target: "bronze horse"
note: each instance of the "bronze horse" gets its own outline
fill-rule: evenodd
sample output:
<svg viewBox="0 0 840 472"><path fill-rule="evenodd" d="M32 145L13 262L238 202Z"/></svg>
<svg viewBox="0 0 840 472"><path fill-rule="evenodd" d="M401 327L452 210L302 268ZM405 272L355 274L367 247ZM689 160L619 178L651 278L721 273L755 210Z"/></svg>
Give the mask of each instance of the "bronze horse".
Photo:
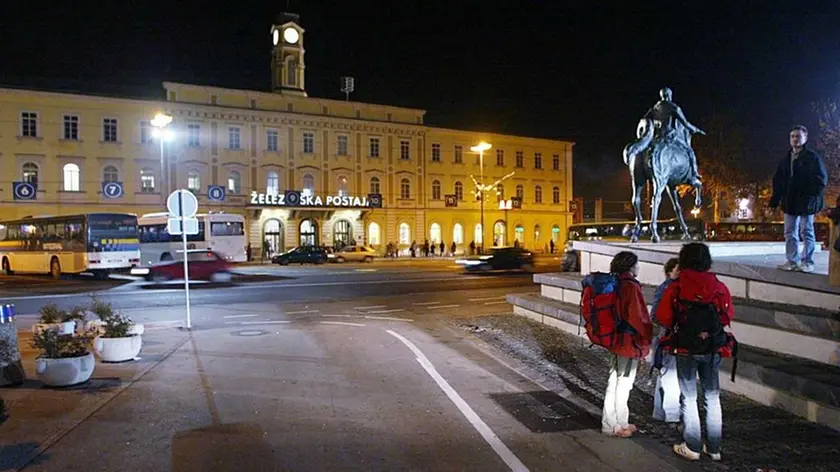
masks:
<svg viewBox="0 0 840 472"><path fill-rule="evenodd" d="M635 224L631 241L637 242L641 231L642 219L641 203L642 193L648 180L652 182L651 215L651 239L655 244L661 240L656 226L663 190L669 195L683 233L683 240L692 240L682 213L677 190L678 185L692 185L696 191L695 205L699 208L702 202L701 195L702 183L692 178L689 153L693 152L689 144L673 139L654 141L654 122L649 119L642 119L637 129L637 140L627 145L623 152L624 161L630 171L633 190L632 203L635 214Z"/></svg>

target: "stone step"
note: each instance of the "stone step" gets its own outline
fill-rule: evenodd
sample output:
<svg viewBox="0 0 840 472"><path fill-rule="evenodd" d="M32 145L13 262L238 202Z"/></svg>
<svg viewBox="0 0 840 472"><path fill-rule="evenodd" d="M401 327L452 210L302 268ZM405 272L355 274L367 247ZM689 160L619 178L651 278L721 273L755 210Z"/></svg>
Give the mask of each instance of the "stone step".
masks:
<svg viewBox="0 0 840 472"><path fill-rule="evenodd" d="M732 382L728 374L732 366L732 359L725 359L721 367L728 375L721 375L721 387L731 392L744 395L753 400L766 405L780 408L807 419L840 430L840 367L827 365L807 359L750 347L741 342L736 380ZM585 337L585 331L580 325L579 306L539 295L507 295L507 299L514 307L514 313L578 336Z"/></svg>
<svg viewBox="0 0 840 472"><path fill-rule="evenodd" d="M772 350L783 354L796 356L835 366L840 366L840 317L837 313L811 307L770 303L734 297L736 316L732 324L732 328L742 344L758 347L773 346ZM533 280L541 285L541 294L546 297L573 304L580 304L582 275L571 273L536 274ZM652 302L655 288L649 285L642 285L647 302Z"/></svg>

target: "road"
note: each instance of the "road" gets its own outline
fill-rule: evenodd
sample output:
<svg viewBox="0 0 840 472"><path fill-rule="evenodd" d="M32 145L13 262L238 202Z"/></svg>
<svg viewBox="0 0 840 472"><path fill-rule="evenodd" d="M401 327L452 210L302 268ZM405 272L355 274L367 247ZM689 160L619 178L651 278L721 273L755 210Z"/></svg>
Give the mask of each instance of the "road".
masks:
<svg viewBox="0 0 840 472"><path fill-rule="evenodd" d="M101 401L85 415L72 411L73 422L48 417L79 403L83 391L30 389L13 391L12 404L41 395L59 396L31 401L62 406L29 418L19 412L5 431L33 431L42 422L49 425L47 441L34 435L14 438L18 444L41 444L44 453L26 464L26 471L146 470L201 471L302 470L546 471L691 470L660 445L604 437L599 431L598 406L589 404L567 391L560 396L521 374L510 359L447 322L451 318L510 312L503 296L514 291L537 291L527 275L466 276L445 263L423 266L347 266L282 268L247 267L243 273L287 279L196 289L193 331L158 327L144 335L145 347L138 362L115 365L98 364L96 378L84 402ZM183 295L178 289L153 287L134 281L99 292L137 320L151 322L183 320ZM85 294L66 293L52 296L40 294L11 297L23 314L48 300L68 304L84 301ZM96 385L116 379L121 386L115 394ZM22 315L24 325L32 316Z"/></svg>

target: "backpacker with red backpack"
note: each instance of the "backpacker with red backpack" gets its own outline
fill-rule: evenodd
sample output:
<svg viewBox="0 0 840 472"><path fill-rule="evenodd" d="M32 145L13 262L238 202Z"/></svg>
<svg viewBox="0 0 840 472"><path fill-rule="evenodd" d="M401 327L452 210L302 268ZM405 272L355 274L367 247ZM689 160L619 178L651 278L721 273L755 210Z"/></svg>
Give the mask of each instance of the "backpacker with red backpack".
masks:
<svg viewBox="0 0 840 472"><path fill-rule="evenodd" d="M593 345L602 346L611 352L624 345L624 336L634 336L638 333L629 323L622 318L618 310L618 298L620 290L620 280L617 274L594 272L586 276L582 282L583 291L581 296L580 315L585 327L586 333ZM631 283L638 283L634 279Z"/></svg>

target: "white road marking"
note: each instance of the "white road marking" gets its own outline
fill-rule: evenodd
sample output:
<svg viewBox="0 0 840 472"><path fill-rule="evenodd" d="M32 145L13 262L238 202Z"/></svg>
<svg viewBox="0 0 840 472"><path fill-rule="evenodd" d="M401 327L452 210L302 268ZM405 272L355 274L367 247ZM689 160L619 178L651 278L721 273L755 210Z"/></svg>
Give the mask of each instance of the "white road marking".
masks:
<svg viewBox="0 0 840 472"><path fill-rule="evenodd" d="M503 304L507 304L509 303L505 300L500 300L502 301L485 302L484 305L492 305Z"/></svg>
<svg viewBox="0 0 840 472"><path fill-rule="evenodd" d="M499 296L494 296L496 297L492 297L476 298L468 299L468 301L473 302L484 301L493 300L497 300L501 298L503 298Z"/></svg>
<svg viewBox="0 0 840 472"><path fill-rule="evenodd" d="M319 310L302 310L298 311L288 311L284 313L288 315L299 314L307 314L318 313L321 311Z"/></svg>
<svg viewBox="0 0 840 472"><path fill-rule="evenodd" d="M388 309L386 310L375 310L367 312L367 313L374 314L380 314L393 313L407 311L404 309Z"/></svg>
<svg viewBox="0 0 840 472"><path fill-rule="evenodd" d="M459 304L452 304L450 305L440 305L429 307L431 308L436 309L453 308L458 307L461 305Z"/></svg>
<svg viewBox="0 0 840 472"><path fill-rule="evenodd" d="M283 320L281 321L248 321L238 322L238 324L246 325L267 324L288 324L293 322L289 320Z"/></svg>
<svg viewBox="0 0 840 472"><path fill-rule="evenodd" d="M394 317L374 316L364 316L364 318L369 319L383 320L396 321L401 321L412 322L415 320L411 319L399 318Z"/></svg>
<svg viewBox="0 0 840 472"><path fill-rule="evenodd" d="M434 366L419 348L406 338L392 330L386 330L386 332L398 339L415 354L417 360L425 370L483 438L512 471L519 472L528 472L529 470L519 459L503 442L446 380L439 374Z"/></svg>
<svg viewBox="0 0 840 472"><path fill-rule="evenodd" d="M259 316L260 315L251 314L249 315L229 315L223 316L223 318L228 319L242 318L255 317Z"/></svg>
<svg viewBox="0 0 840 472"><path fill-rule="evenodd" d="M335 317L348 318L352 316L353 315L345 314L324 314L320 316L327 317Z"/></svg>
<svg viewBox="0 0 840 472"><path fill-rule="evenodd" d="M319 323L323 324L338 325L351 326L362 327L367 326L364 324L347 322L333 321L322 321Z"/></svg>
<svg viewBox="0 0 840 472"><path fill-rule="evenodd" d="M436 301L434 302L427 302L413 303L413 305L420 306L425 306L438 305L442 302Z"/></svg>
<svg viewBox="0 0 840 472"><path fill-rule="evenodd" d="M354 307L355 310L360 310L375 309L384 308L387 306L385 305L375 305L373 306L368 306Z"/></svg>

